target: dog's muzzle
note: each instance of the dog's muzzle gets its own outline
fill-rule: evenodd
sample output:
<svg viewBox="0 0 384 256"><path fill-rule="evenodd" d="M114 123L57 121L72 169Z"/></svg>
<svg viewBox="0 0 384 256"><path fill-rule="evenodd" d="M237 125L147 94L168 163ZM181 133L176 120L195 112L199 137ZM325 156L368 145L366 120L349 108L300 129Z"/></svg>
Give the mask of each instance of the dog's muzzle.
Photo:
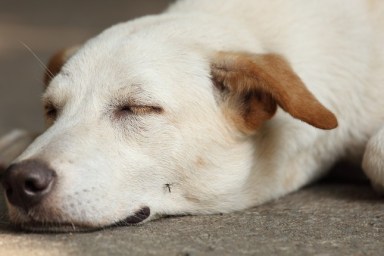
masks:
<svg viewBox="0 0 384 256"><path fill-rule="evenodd" d="M44 205L44 202L54 190L55 185L58 181L58 177L55 171L46 164L40 160L27 160L12 165L1 174L1 184L3 185L6 197L9 203L27 216L31 217L29 213L35 209ZM149 218L151 212L149 207L143 206L133 214L124 219L103 227L82 224L71 221L60 223L54 221L50 222L47 218L43 223L33 217L29 221L20 223L14 223L24 229L39 232L44 232L48 231L57 232L90 231L111 226L123 226L139 224Z"/></svg>
<svg viewBox="0 0 384 256"><path fill-rule="evenodd" d="M44 205L44 199L48 197L53 191L58 179L56 172L46 164L40 160L27 160L12 165L4 171L1 180L1 184L3 185L6 197L9 203L20 211L29 216L30 211ZM50 231L57 232L90 231L101 228L106 228L107 226L101 227L86 225L68 220L68 222L58 223L47 220L43 223L33 218L29 221L15 224L24 229L37 232L43 232ZM109 226L123 226L139 224L149 218L151 212L149 207L144 206L124 219L115 223L111 223Z"/></svg>

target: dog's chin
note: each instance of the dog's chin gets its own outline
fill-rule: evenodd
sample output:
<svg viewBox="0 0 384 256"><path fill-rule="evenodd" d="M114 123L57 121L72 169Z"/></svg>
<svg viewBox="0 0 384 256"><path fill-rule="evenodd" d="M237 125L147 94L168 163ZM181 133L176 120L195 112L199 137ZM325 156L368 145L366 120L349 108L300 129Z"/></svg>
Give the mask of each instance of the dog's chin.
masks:
<svg viewBox="0 0 384 256"><path fill-rule="evenodd" d="M94 224L90 223L68 222L62 222L38 221L28 218L28 220L18 221L11 221L13 225L16 229L37 233L58 233L81 232L90 232L117 227L138 225L149 221L150 213L150 207L143 207L138 211L124 219L114 222L110 224Z"/></svg>

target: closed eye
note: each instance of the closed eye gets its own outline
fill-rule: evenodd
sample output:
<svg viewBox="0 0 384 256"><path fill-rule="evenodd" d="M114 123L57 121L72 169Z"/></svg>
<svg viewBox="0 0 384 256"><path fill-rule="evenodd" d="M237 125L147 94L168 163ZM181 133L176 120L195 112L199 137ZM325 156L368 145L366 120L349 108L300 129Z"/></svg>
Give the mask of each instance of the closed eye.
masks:
<svg viewBox="0 0 384 256"><path fill-rule="evenodd" d="M45 112L46 117L51 120L55 120L57 118L58 112L58 108L53 105L54 104L49 103L44 106Z"/></svg>
<svg viewBox="0 0 384 256"><path fill-rule="evenodd" d="M118 108L116 112L116 116L119 117L130 115L139 115L156 114L160 114L164 111L163 110L161 107L155 106L135 105L125 105Z"/></svg>

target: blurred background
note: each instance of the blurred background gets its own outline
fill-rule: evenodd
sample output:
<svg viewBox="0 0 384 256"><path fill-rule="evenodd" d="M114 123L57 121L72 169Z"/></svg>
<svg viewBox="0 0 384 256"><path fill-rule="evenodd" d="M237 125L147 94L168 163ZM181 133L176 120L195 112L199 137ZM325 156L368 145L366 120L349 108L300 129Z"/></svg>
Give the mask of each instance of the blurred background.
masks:
<svg viewBox="0 0 384 256"><path fill-rule="evenodd" d="M114 24L148 14L161 13L173 0L115 0L111 1L91 0L40 0L36 1L14 0L0 0L0 136L11 129L20 128L32 131L40 131L44 129L44 124L40 99L42 91L42 79L44 71L38 61L24 45L29 47L45 64L53 53L62 48L78 44L97 34L106 28Z"/></svg>

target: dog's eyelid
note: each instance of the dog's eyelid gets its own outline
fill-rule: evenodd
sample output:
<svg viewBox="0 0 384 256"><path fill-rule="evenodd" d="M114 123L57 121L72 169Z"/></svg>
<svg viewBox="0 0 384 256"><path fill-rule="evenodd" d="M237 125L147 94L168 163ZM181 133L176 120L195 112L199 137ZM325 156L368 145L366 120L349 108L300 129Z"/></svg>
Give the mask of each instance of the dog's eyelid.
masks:
<svg viewBox="0 0 384 256"><path fill-rule="evenodd" d="M51 100L47 99L43 99L43 104L45 108L50 107L56 106L55 105Z"/></svg>
<svg viewBox="0 0 384 256"><path fill-rule="evenodd" d="M162 107L158 106L145 105L141 105L125 104L127 105L122 105L118 107L117 112L120 114L124 113L125 114L139 115L152 114L160 114L164 111Z"/></svg>
<svg viewBox="0 0 384 256"><path fill-rule="evenodd" d="M45 108L45 113L48 118L53 120L57 118L59 111L60 110L53 105L47 105L43 108Z"/></svg>
<svg viewBox="0 0 384 256"><path fill-rule="evenodd" d="M49 101L45 101L43 102L44 108L46 111L55 109L56 110L60 109L60 107L56 104L51 101L47 100Z"/></svg>
<svg viewBox="0 0 384 256"><path fill-rule="evenodd" d="M59 104L56 104L58 103L54 101L56 100L51 99L53 98L47 95L45 95L42 97L42 101L44 108L59 108Z"/></svg>
<svg viewBox="0 0 384 256"><path fill-rule="evenodd" d="M46 117L51 120L55 120L57 117L59 113L61 108L51 100L47 98L43 98L43 104Z"/></svg>

